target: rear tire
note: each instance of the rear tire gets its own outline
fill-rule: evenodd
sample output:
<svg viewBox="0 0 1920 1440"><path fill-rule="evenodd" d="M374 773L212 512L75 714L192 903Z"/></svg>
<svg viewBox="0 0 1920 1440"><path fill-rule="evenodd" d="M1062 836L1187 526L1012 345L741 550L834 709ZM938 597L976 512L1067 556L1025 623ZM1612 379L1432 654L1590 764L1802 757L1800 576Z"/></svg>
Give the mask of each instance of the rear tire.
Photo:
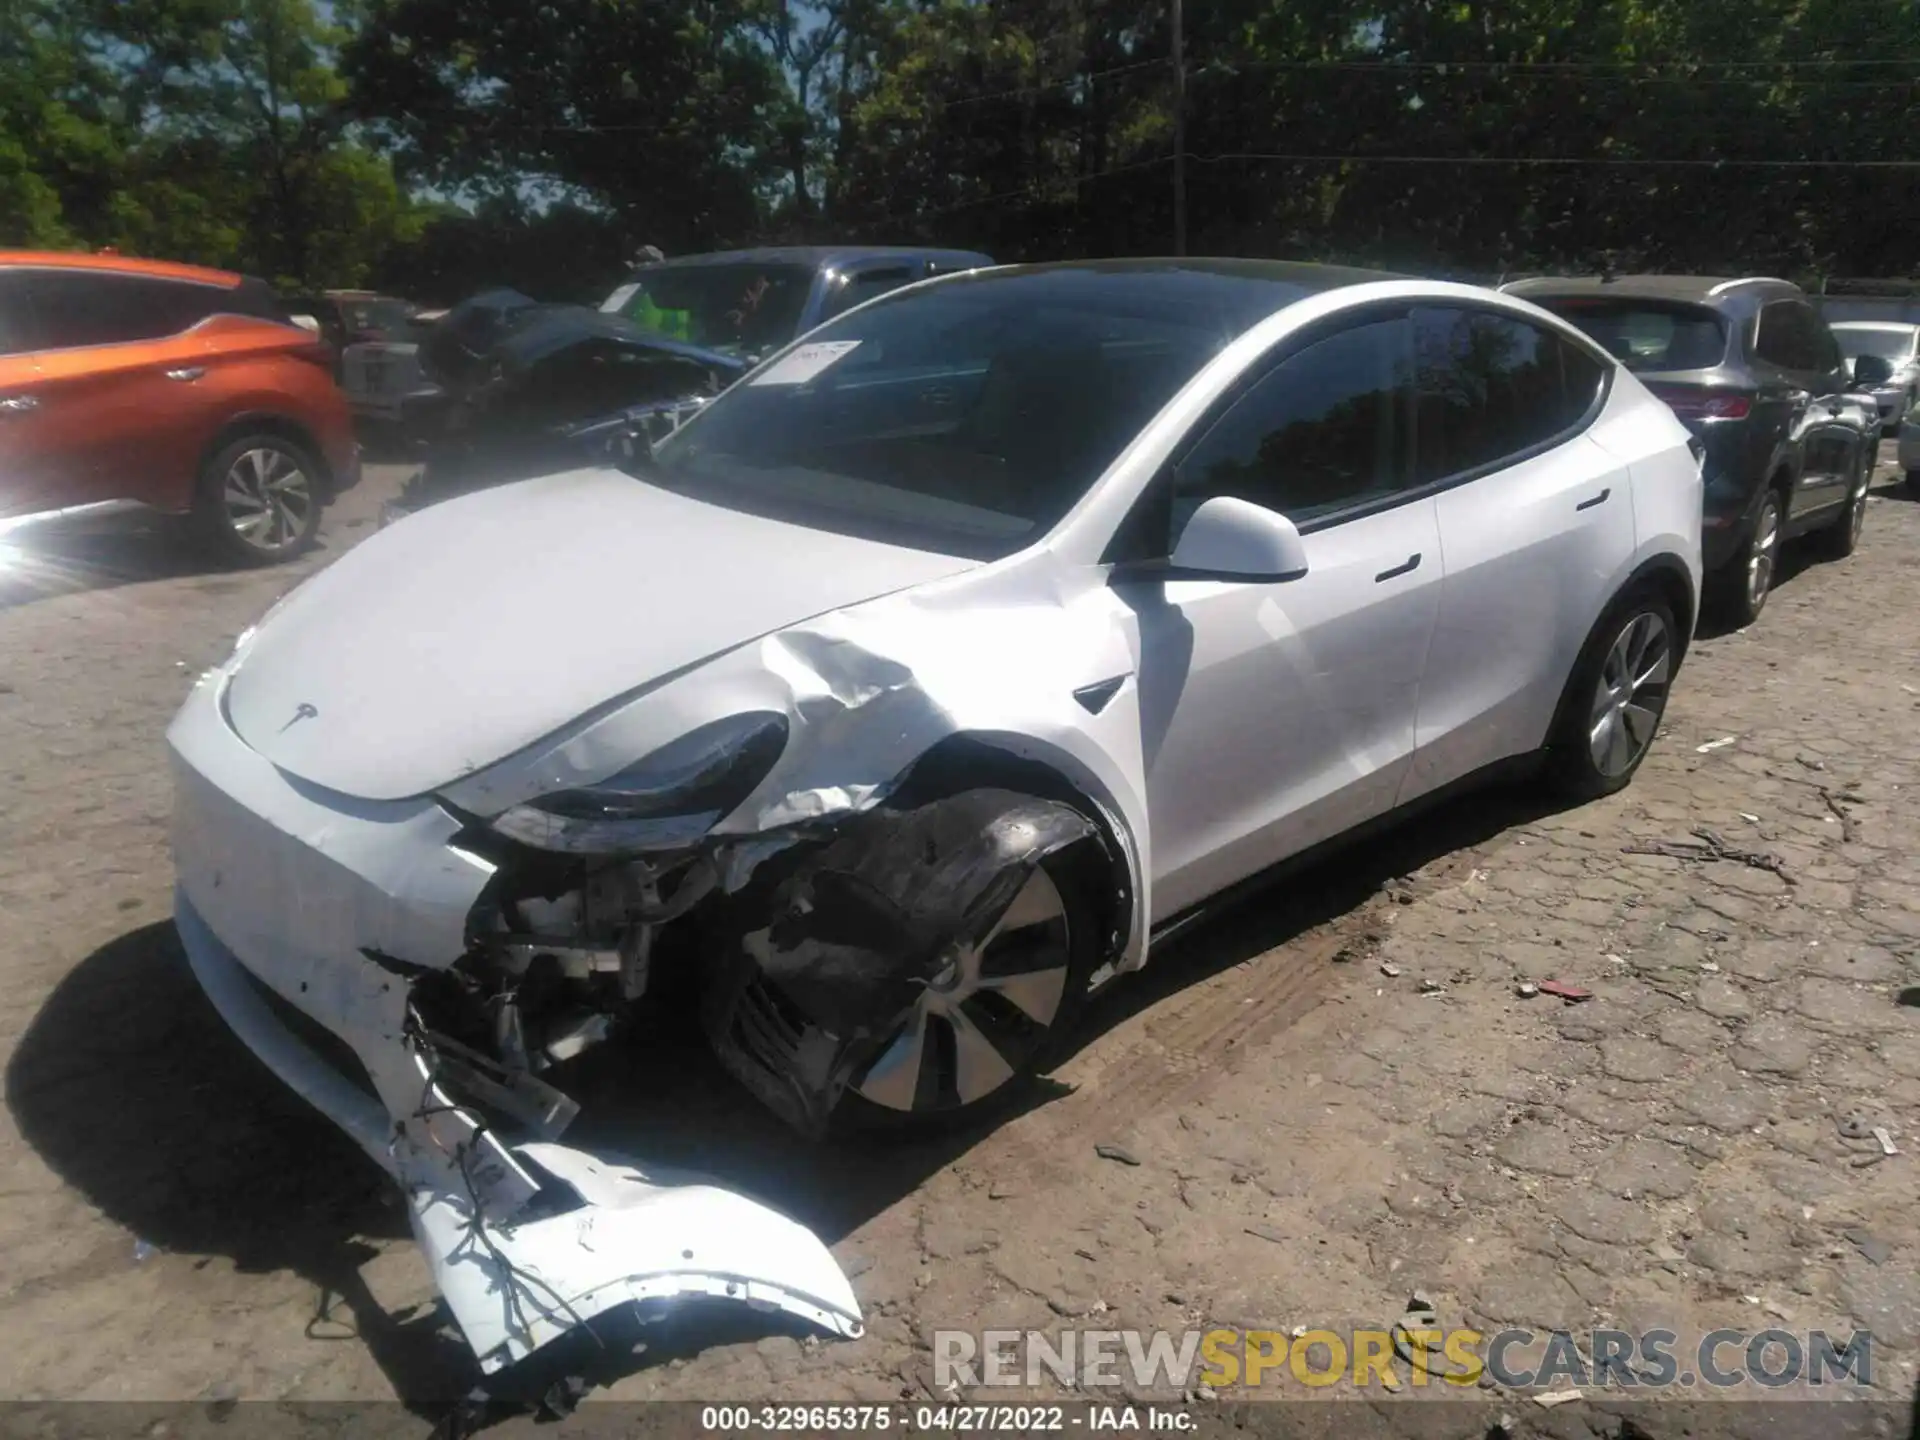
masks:
<svg viewBox="0 0 1920 1440"><path fill-rule="evenodd" d="M1655 740L1679 659L1680 637L1672 608L1656 589L1639 587L1622 594L1593 628L1574 667L1547 752L1549 780L1572 800L1585 801L1616 793L1630 782Z"/></svg>
<svg viewBox="0 0 1920 1440"><path fill-rule="evenodd" d="M1770 488L1763 497L1752 526L1733 559L1713 579L1715 605L1735 628L1746 628L1758 619L1770 594L1780 552L1784 513L1779 490Z"/></svg>
<svg viewBox="0 0 1920 1440"><path fill-rule="evenodd" d="M197 484L192 521L202 540L215 554L232 565L258 566L287 561L309 549L317 538L324 495L322 466L305 447L276 432L255 432L235 437L212 455L204 465Z"/></svg>

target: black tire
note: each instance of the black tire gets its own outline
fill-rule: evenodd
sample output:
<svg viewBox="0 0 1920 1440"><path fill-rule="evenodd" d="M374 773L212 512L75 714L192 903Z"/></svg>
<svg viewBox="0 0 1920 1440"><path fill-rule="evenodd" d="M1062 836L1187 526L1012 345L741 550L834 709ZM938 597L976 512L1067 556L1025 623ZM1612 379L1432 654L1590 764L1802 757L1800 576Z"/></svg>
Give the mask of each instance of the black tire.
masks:
<svg viewBox="0 0 1920 1440"><path fill-rule="evenodd" d="M1913 496L1920 497L1920 469L1906 471L1905 478L1906 487Z"/></svg>
<svg viewBox="0 0 1920 1440"><path fill-rule="evenodd" d="M1101 923L1104 862L1097 845L1083 841L1045 858L1038 868L1059 895L1066 926L1066 971L1057 1009L1010 1066L1010 1075L985 1095L963 1102L949 1085L951 1075L937 1073L955 1065L953 1031L944 1020L928 1020L928 1048L935 1051L942 1043L934 1026L946 1026L945 1053L930 1054L910 1110L878 1103L860 1091L873 1066L862 1067L836 1107L831 1120L832 1133L905 1139L963 1128L1009 1109L1030 1089L1036 1077L1058 1060L1088 1001L1090 979L1101 961L1107 925ZM1026 1019L1012 1013L995 1017L1001 1021Z"/></svg>
<svg viewBox="0 0 1920 1440"><path fill-rule="evenodd" d="M262 431L236 436L211 455L203 467L197 483L192 521L203 543L228 564L258 566L287 561L310 549L316 540L327 489L321 465L306 447L278 432Z"/></svg>
<svg viewBox="0 0 1920 1440"><path fill-rule="evenodd" d="M1681 639L1671 606L1657 589L1641 586L1621 595L1591 630L1572 671L1547 748L1547 777L1553 786L1572 800L1585 801L1616 793L1630 782L1656 738L1680 655ZM1626 681L1654 673L1656 660L1663 661L1658 680L1627 686L1625 703L1607 706L1601 695L1603 684L1618 698L1623 692L1616 680L1623 641L1631 653L1630 631L1644 622L1652 628L1648 638L1661 648L1625 657L1632 662ZM1622 759L1616 754L1605 764L1597 757L1601 718L1613 720L1634 748ZM1650 710L1652 719L1641 734L1640 722L1627 712Z"/></svg>
<svg viewBox="0 0 1920 1440"><path fill-rule="evenodd" d="M1873 458L1869 455L1862 455L1845 500L1835 520L1819 532L1818 543L1823 553L1834 560L1851 556L1857 548L1863 525L1873 469Z"/></svg>
<svg viewBox="0 0 1920 1440"><path fill-rule="evenodd" d="M1777 570L1785 512L1779 489L1770 488L1762 499L1752 523L1733 559L1710 579L1712 601L1725 620L1735 628L1746 628L1758 619L1771 592L1773 577ZM1756 579L1756 561L1765 562Z"/></svg>

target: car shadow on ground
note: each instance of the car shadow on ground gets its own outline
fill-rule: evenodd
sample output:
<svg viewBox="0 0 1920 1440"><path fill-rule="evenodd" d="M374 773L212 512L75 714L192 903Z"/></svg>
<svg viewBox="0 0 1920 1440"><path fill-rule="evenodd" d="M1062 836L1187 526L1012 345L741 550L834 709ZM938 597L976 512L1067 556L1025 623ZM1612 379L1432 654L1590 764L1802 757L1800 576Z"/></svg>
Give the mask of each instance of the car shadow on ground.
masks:
<svg viewBox="0 0 1920 1440"><path fill-rule="evenodd" d="M478 1381L478 1371L442 1310L386 1312L358 1274L376 1242L404 1238L408 1228L397 1195L350 1141L278 1082L233 1038L194 982L170 922L130 931L79 962L37 1013L6 1067L7 1100L22 1134L56 1172L110 1219L167 1253L228 1257L244 1272L292 1271L315 1285L314 1337L359 1338L402 1398L423 1415L441 1416ZM566 1083L586 1108L567 1138L706 1172L789 1213L834 1245L1010 1118L1004 1113L969 1130L915 1143L809 1142L790 1131L723 1075L695 1027L669 1016L643 1028L631 1044L590 1052ZM1552 810L1537 786L1488 791L1445 805L1311 867L1293 882L1251 892L1221 915L1182 933L1141 976L1124 979L1093 1005L1074 1040L1079 1046L1162 999L1356 909L1390 881ZM795 1330L776 1319L724 1305L677 1315L672 1326L650 1325L644 1356L627 1342L601 1344L605 1380L716 1344ZM543 1387L556 1363L592 1370L559 1346L521 1381ZM1044 1080L1022 1103L1044 1106L1065 1088Z"/></svg>

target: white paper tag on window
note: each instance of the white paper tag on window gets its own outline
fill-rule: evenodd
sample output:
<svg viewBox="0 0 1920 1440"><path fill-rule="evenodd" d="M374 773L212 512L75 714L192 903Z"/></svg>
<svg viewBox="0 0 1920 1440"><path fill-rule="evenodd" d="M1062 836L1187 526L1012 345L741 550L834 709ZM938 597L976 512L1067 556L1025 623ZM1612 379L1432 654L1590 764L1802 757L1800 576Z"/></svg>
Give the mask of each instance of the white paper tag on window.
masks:
<svg viewBox="0 0 1920 1440"><path fill-rule="evenodd" d="M750 380L752 385L801 385L814 378L859 346L861 342L854 340L809 343L798 347Z"/></svg>
<svg viewBox="0 0 1920 1440"><path fill-rule="evenodd" d="M640 288L638 282L624 285L615 290L600 307L602 313L620 313Z"/></svg>

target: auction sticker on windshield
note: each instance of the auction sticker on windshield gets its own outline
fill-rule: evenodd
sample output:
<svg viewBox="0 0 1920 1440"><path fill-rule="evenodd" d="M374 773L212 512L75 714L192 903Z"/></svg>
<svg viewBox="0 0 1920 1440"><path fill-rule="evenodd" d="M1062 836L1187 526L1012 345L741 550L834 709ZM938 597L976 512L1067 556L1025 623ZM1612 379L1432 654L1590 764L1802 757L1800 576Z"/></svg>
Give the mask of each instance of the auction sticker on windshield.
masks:
<svg viewBox="0 0 1920 1440"><path fill-rule="evenodd" d="M752 379L750 385L801 385L814 378L860 345L858 340L809 343L799 346Z"/></svg>

